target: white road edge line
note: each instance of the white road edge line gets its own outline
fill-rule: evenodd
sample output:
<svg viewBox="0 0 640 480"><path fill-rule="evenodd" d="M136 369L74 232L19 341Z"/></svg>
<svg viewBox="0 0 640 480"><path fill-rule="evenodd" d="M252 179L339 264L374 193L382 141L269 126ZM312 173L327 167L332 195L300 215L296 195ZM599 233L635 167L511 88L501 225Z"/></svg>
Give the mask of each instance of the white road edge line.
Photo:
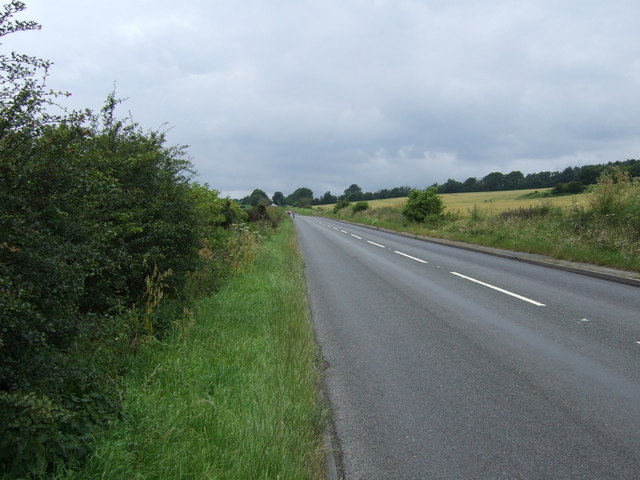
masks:
<svg viewBox="0 0 640 480"><path fill-rule="evenodd" d="M363 240L362 239L362 237L356 236L358 235L350 234L351 236L357 239Z"/></svg>
<svg viewBox="0 0 640 480"><path fill-rule="evenodd" d="M423 260L398 251L395 251L393 252L402 256L406 257L424 264L427 264L428 262Z"/></svg>
<svg viewBox="0 0 640 480"><path fill-rule="evenodd" d="M371 241L367 240L367 243L369 243L378 247L382 248L386 248L385 246Z"/></svg>
<svg viewBox="0 0 640 480"><path fill-rule="evenodd" d="M519 299L537 306L547 306L544 304L536 301L509 291L478 280L455 272L449 272L452 274L459 277L473 282L495 290Z"/></svg>

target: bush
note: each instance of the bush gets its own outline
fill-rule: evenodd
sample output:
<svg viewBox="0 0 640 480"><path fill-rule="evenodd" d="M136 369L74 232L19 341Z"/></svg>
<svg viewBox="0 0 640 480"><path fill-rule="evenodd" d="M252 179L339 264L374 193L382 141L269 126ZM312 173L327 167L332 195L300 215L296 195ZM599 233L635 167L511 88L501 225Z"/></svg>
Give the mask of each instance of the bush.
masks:
<svg viewBox="0 0 640 480"><path fill-rule="evenodd" d="M141 132L136 125L110 121L116 103L108 101L105 123L84 124L70 118L67 123L43 126L38 132L25 130L0 138L0 154L6 161L2 163L0 193L3 214L0 220L0 337L0 391L5 393L0 411L0 436L6 441L20 441L12 446L11 465L3 464L10 472L22 468L34 474L56 459L68 459L86 450L73 447L73 438L83 438L100 425L95 422L115 406L116 391L105 370L115 355L104 344L125 310L148 304L145 293L153 272L170 273L162 279L163 306L144 310L143 314L126 316L133 322L115 334L126 333L134 343L143 335L161 335L174 318L176 308L170 308L171 300L182 301L187 278L199 265L200 227L186 174L189 166L180 149L164 148L162 134ZM43 406L31 409L19 408L28 397L30 404ZM58 411L53 417L35 417ZM14 411L13 418L3 417Z"/></svg>
<svg viewBox="0 0 640 480"><path fill-rule="evenodd" d="M352 212L355 213L363 211L369 209L369 205L368 202L364 201L359 201L361 202L358 202L352 206Z"/></svg>
<svg viewBox="0 0 640 480"><path fill-rule="evenodd" d="M488 216L489 215L487 210L485 209L480 208L477 204L474 204L473 208L468 210L469 215L472 221L477 222L479 222L485 220Z"/></svg>
<svg viewBox="0 0 640 480"><path fill-rule="evenodd" d="M511 210L507 210L499 214L499 218L502 220L511 219L529 219L537 217L542 217L546 216L551 213L552 209L549 205L541 205L537 206L521 207L520 208Z"/></svg>
<svg viewBox="0 0 640 480"><path fill-rule="evenodd" d="M615 167L604 172L599 178L590 201L590 205L593 212L600 215L615 215L638 219L640 215L640 178L636 177L631 177L629 173L617 167Z"/></svg>
<svg viewBox="0 0 640 480"><path fill-rule="evenodd" d="M161 334L177 317L186 298L184 289L192 273L202 265L201 242L206 225L190 184L191 166L182 147L166 147L163 133L142 131L133 121L114 118L118 101L112 93L99 115L89 111L54 117L46 112L54 101L44 86L48 62L21 55L0 56L0 203L2 210L0 221L0 472L12 475L41 474L58 461L74 461L87 454L88 439L118 411L117 380L121 358L142 335ZM24 9L24 3L13 1L0 14L0 35L37 27L31 22L11 22L12 15Z"/></svg>
<svg viewBox="0 0 640 480"><path fill-rule="evenodd" d="M336 213L342 209L343 209L349 206L350 204L349 200L343 199L339 201L338 201L334 207L333 209L333 213Z"/></svg>
<svg viewBox="0 0 640 480"><path fill-rule="evenodd" d="M561 183L557 185L552 189L551 194L554 195L577 194L584 192L586 188L580 181L572 181L568 183Z"/></svg>
<svg viewBox="0 0 640 480"><path fill-rule="evenodd" d="M432 187L422 190L414 190L410 193L405 207L402 212L403 216L410 221L421 223L441 220L444 209L444 205L440 196L438 195L436 187Z"/></svg>

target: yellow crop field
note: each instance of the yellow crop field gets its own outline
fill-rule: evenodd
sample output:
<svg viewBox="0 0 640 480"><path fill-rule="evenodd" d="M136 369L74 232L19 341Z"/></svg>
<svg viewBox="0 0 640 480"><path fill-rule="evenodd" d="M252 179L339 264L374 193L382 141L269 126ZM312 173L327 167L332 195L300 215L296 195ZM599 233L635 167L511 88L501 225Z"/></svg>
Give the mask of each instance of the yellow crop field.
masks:
<svg viewBox="0 0 640 480"><path fill-rule="evenodd" d="M537 191L535 190L523 190L492 192L483 192L444 194L442 196L447 211L458 211L463 215L467 215L471 209L477 208L486 211L490 214L497 214L504 211L541 205L563 206L567 206L574 203L583 204L587 204L589 193L553 197L531 198L527 196ZM538 192L543 192L545 189L539 189Z"/></svg>
<svg viewBox="0 0 640 480"><path fill-rule="evenodd" d="M469 212L475 208L482 210L489 214L498 214L502 211L541 205L566 206L575 203L587 205L589 193L553 197L531 198L527 196L535 192L543 192L550 189L531 189L524 190L443 194L441 196L444 202L446 211L457 212L464 216L469 215ZM402 206L406 203L407 197L368 201L371 209L386 207ZM322 210L332 211L334 205L326 205L315 208Z"/></svg>

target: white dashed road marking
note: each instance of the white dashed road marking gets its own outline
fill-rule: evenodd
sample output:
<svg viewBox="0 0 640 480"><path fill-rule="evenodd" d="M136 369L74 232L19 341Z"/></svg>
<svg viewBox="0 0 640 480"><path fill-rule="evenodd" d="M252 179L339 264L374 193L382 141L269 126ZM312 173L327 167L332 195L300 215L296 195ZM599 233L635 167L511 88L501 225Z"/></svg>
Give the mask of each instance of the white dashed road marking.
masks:
<svg viewBox="0 0 640 480"><path fill-rule="evenodd" d="M537 306L547 306L544 304L536 301L501 288L495 286L478 280L455 272L450 272L450 273L459 277L473 282L495 290L519 299Z"/></svg>
<svg viewBox="0 0 640 480"><path fill-rule="evenodd" d="M538 306L546 306L545 304L504 289L461 274L456 272L449 272L456 276L478 284L494 290L532 304ZM418 262L424 264L428 264L428 262L419 258L407 254L396 250L395 249L394 253ZM348 234L357 239L363 240L363 238L354 234L351 234L346 231L333 226L326 225L345 234ZM375 246L382 248L386 248L385 246L366 239L366 242ZM580 320L580 322L590 322L585 318ZM635 342L640 345L640 341Z"/></svg>
<svg viewBox="0 0 640 480"><path fill-rule="evenodd" d="M429 263L428 262L423 260L398 251L395 251L393 252L402 256L406 257L418 262L425 264Z"/></svg>
<svg viewBox="0 0 640 480"><path fill-rule="evenodd" d="M386 248L385 246L371 241L367 240L367 243L369 243L378 247L382 248Z"/></svg>

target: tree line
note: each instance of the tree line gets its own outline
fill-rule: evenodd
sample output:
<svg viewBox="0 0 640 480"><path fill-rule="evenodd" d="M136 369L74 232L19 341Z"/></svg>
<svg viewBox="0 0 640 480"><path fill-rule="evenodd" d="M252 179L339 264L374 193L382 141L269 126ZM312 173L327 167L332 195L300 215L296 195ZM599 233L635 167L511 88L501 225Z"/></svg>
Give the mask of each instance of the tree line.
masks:
<svg viewBox="0 0 640 480"><path fill-rule="evenodd" d="M626 172L632 177L640 177L640 159L627 159L629 160L566 168L562 171L544 171L525 175L519 171L513 171L509 173L493 172L482 178L470 177L463 181L449 179L443 184L435 183L431 185L439 194L530 189L554 188L553 194L580 193L589 185L594 185L601 174L613 167L617 167ZM351 184L341 195L335 195L328 191L316 198L309 187L300 187L287 196L278 191L271 198L262 190L256 189L249 195L239 200L240 204L253 206L274 204L278 206L293 206L302 208L311 206L366 201L380 199L408 197L415 187L404 186L384 189L373 192L363 192L362 188L356 184Z"/></svg>
<svg viewBox="0 0 640 480"><path fill-rule="evenodd" d="M263 190L256 189L249 195L239 200L240 204L253 206L273 204L277 206L293 206L303 208L315 205L324 205L337 203L341 201L353 202L374 200L379 199L407 197L414 188L405 186L388 189L382 189L375 192L363 192L361 187L356 184L352 184L340 195L335 195L328 191L318 198L314 197L313 191L307 187L300 187L290 194L286 196L281 192L275 192L271 199Z"/></svg>
<svg viewBox="0 0 640 480"><path fill-rule="evenodd" d="M513 171L507 174L499 172L493 172L480 179L471 177L463 181L448 179L444 184L434 184L439 193L453 193L494 191L547 188L558 188L558 193L563 193L563 189L569 193L579 193L580 188L595 184L601 174L612 167L618 167L627 172L633 177L640 177L640 160L630 159L625 161L620 161L576 167L568 167L562 171L546 171L524 175L521 171Z"/></svg>

